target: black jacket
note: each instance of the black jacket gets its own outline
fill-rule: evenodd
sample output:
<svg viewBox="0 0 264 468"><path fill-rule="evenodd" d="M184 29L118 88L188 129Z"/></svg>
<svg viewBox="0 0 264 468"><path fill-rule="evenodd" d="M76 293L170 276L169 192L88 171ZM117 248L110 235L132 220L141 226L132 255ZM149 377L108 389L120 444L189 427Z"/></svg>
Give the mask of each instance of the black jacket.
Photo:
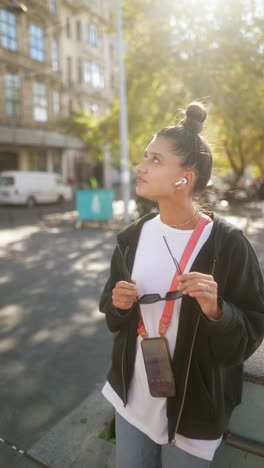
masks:
<svg viewBox="0 0 264 468"><path fill-rule="evenodd" d="M261 344L264 334L264 292L263 279L258 261L252 246L240 230L214 215L211 234L201 249L192 266L191 271L197 271L207 274L214 272L214 278L218 285L218 294L222 301L223 314L219 320L211 321L203 314L196 300L187 295L182 299L177 340L173 359L177 396L167 399L167 411L170 442L176 432L189 438L214 440L222 435L232 411L241 401L243 374L243 363ZM126 405L128 388L133 374L139 315L138 305L136 303L127 311L117 310L112 303L112 291L117 281L125 279L120 250L116 247L112 258L110 276L102 294L99 311L105 313L107 324L111 332L115 333L111 369L108 375L108 381ZM118 243L122 251L126 256L126 263L130 274L132 270L140 232L143 224L156 214L149 214L129 226L118 235Z"/></svg>

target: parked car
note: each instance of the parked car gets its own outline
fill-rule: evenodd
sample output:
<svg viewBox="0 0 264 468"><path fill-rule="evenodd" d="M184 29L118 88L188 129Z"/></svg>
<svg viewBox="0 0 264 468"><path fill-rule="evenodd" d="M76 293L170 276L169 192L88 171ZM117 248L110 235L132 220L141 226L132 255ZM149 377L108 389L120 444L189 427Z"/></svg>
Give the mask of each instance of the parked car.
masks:
<svg viewBox="0 0 264 468"><path fill-rule="evenodd" d="M0 204L18 204L25 205L32 207L37 204L46 203L62 202L67 200L71 200L73 195L71 187L64 184L60 175L55 173L27 171L5 171L0 173Z"/></svg>

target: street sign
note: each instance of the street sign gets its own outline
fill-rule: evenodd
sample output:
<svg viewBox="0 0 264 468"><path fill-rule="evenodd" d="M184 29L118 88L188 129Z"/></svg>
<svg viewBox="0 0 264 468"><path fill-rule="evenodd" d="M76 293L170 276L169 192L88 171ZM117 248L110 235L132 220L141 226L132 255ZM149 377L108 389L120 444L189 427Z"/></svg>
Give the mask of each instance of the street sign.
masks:
<svg viewBox="0 0 264 468"><path fill-rule="evenodd" d="M113 218L113 210L112 206L114 197L114 189L96 189L94 190L78 190L76 193L76 202L78 214L78 220L82 221L87 220L105 220Z"/></svg>

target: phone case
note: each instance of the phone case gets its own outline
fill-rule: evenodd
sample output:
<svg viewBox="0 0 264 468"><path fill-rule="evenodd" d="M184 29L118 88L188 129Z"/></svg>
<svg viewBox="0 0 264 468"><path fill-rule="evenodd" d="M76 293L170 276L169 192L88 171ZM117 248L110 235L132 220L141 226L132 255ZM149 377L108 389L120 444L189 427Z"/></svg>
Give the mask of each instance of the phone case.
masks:
<svg viewBox="0 0 264 468"><path fill-rule="evenodd" d="M155 338L147 338L142 341L141 344L144 362L147 376L150 393L153 397L171 397L176 395L175 381L171 363L167 340L163 337L159 337Z"/></svg>

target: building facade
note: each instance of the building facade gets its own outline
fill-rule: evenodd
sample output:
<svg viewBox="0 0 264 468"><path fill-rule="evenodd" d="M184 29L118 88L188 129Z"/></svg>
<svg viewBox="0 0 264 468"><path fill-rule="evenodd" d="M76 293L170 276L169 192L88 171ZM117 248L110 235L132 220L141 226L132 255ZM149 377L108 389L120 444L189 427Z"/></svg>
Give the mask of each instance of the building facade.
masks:
<svg viewBox="0 0 264 468"><path fill-rule="evenodd" d="M79 108L94 113L104 113L111 104L113 95L112 86L112 75L110 51L110 41L108 30L111 14L108 0L30 0L22 2L0 0L0 171L9 169L54 171L62 174L64 180L78 183L79 179L89 175L89 156L83 142L61 131L61 122Z"/></svg>

